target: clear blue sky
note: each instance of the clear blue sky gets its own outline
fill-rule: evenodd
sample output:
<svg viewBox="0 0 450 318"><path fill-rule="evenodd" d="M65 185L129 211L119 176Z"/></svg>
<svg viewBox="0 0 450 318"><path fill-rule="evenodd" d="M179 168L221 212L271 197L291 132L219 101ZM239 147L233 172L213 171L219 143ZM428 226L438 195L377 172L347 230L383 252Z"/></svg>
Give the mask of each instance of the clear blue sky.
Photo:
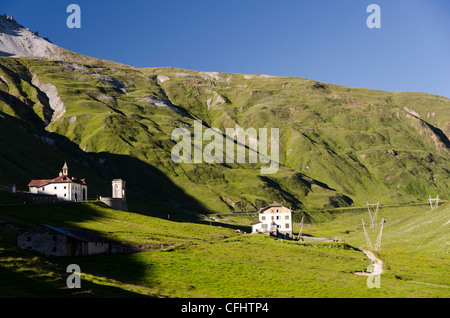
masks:
<svg viewBox="0 0 450 318"><path fill-rule="evenodd" d="M419 91L450 97L450 1L446 0L303 0L224 0L166 0L162 1L142 0L70 0L1 0L0 12L14 16L18 22L63 47L86 55L115 61L138 67L172 66L194 70L304 77L334 84L394 91ZM82 12L82 29L69 29L66 25L66 7L72 3L80 5ZM367 14L366 9L371 2L381 6L381 29L369 29L366 25Z"/></svg>

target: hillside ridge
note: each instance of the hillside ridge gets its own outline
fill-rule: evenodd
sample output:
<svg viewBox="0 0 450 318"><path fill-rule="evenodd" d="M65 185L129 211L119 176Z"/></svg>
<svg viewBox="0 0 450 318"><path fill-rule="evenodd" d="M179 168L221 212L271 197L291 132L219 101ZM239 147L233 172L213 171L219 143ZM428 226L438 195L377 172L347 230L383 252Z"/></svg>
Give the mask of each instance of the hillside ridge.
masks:
<svg viewBox="0 0 450 318"><path fill-rule="evenodd" d="M450 100L441 96L419 93L397 93L329 84L303 78L248 74L195 71L169 67L138 68L64 51L63 55L44 59L28 55L24 57L0 57L0 116L2 137L0 141L5 153L1 160L0 182L16 183L23 188L28 179L49 177L65 160L72 161L75 169L91 176L93 193L108 196L109 179L119 177L128 180L131 199L141 202L157 200L186 208L190 211L199 210L222 212L254 210L273 201L282 202L296 209L334 207L380 201L389 204L424 201L431 194L447 199L450 191L449 137L450 133ZM280 128L280 169L275 175L260 175L260 164L176 164L170 158L175 143L170 136L176 128L185 128L193 132L194 119L202 122L204 130L211 127L219 129ZM4 15L0 20L3 26L2 36L32 38L46 46L50 43L29 31L11 35L5 30L20 26ZM46 163L40 162L39 149L46 149L46 153L54 152L53 159ZM13 147L21 140L28 139L26 155Z"/></svg>

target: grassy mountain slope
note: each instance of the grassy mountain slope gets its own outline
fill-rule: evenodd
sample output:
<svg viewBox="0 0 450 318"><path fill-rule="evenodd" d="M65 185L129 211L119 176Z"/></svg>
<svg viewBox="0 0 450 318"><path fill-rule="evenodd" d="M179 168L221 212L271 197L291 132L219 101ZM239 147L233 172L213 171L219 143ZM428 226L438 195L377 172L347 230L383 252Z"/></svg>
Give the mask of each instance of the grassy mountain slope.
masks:
<svg viewBox="0 0 450 318"><path fill-rule="evenodd" d="M377 223L384 219L388 222L383 226L382 249L393 252L404 252L413 255L424 255L432 257L447 259L450 251L449 243L450 239L449 222L450 203L447 203L432 211L428 205L395 207L381 207L378 212ZM308 234L316 236L337 237L344 239L353 245L362 248L367 248L361 219L365 221L366 229L374 245L380 230L379 224L372 230L368 225L370 217L366 208L359 211L341 209L342 211L306 212L308 226L304 230Z"/></svg>
<svg viewBox="0 0 450 318"><path fill-rule="evenodd" d="M135 291L134 280L152 279L151 266L147 267L133 259L132 253L104 255L85 258L48 258L32 252L17 249L17 236L33 226L41 223L70 228L80 228L108 239L116 246L123 246L128 250L164 250L182 245L198 244L199 242L218 240L236 235L235 231L225 228L212 227L205 225L183 222L168 221L144 215L113 210L97 202L90 203L68 203L44 205L28 205L0 206L2 221L0 228L0 275L1 279L0 290L1 297L114 297L165 296L153 288L142 286ZM80 262L84 272L82 290L71 290L66 287L65 281L67 277L65 268L74 262ZM109 267L101 275L95 272L95 266L83 266L84 261L93 261L96 266ZM165 209L155 205L156 215ZM122 283L118 282L124 277L117 277L120 273L126 275Z"/></svg>
<svg viewBox="0 0 450 318"><path fill-rule="evenodd" d="M402 218L392 223L391 228L386 231L383 240L385 249L396 251L407 251L411 254L424 255L449 259L450 249L450 204L447 204L436 209L432 210L427 208L421 213L415 215Z"/></svg>
<svg viewBox="0 0 450 318"><path fill-rule="evenodd" d="M145 70L151 74L163 74L170 79L161 84L174 104L180 104L214 127L280 127L282 142L282 163L325 183L358 201L371 200L396 201L412 201L431 192L441 191L448 194L449 150L449 123L450 101L443 97L417 93L393 93L332 85L299 78L272 77L255 75L191 72L185 70L156 68Z"/></svg>
<svg viewBox="0 0 450 318"><path fill-rule="evenodd" d="M360 218L367 220L367 211L300 210L364 204L368 201L379 201L385 205L409 202L423 202L430 195L447 199L450 188L450 99L422 93L395 93L327 84L301 78L191 71L174 68L136 68L65 51L61 60L0 57L0 184L16 183L23 190L31 179L55 177L66 160L72 175L89 179L89 198L110 195L112 178L124 178L127 182L128 206L137 213L111 210L99 202L69 203L46 205L24 205L16 198L0 191L0 295L23 297L135 297L139 296L162 297L448 297L449 205L430 211L422 206L384 207L378 216L389 219L384 231L381 251L375 254L385 263L381 289L368 289L365 277L354 275L355 271L364 271L370 263L361 250L366 248ZM170 137L175 128L183 127L193 132L193 119L202 120L205 128L280 128L280 169L275 175L260 175L260 164L175 164L171 159L171 150L175 143ZM90 257L52 258L16 248L17 235L40 222L62 227L82 228L136 253L107 254ZM301 215L307 219L303 232L307 235L341 238L345 243L303 243L296 241L277 241L267 236L239 234L235 229L249 231L249 224L257 219L255 214L231 214L229 223L203 221L187 212L204 211L222 213L255 209L275 200L296 209L294 230L298 231ZM81 265L83 290L70 290L65 287L66 265L74 263ZM368 232L374 243L378 227Z"/></svg>
<svg viewBox="0 0 450 318"><path fill-rule="evenodd" d="M120 177L128 181L130 198L137 201L163 201L190 210L209 210L219 212L253 210L273 201L280 201L296 209L362 204L369 200L387 203L417 202L438 194L444 198L449 195L450 183L449 100L439 96L417 93L394 93L326 84L299 78L189 71L175 68L159 68L139 69L102 60L79 57L74 52L73 61L60 61L0 58L0 110L3 120L16 123L49 144L54 139L65 140L58 145L67 144L76 152L75 165L83 161L93 175L92 194L108 195L105 177ZM174 164L169 153L176 142L170 139L173 129L180 127L192 129L194 119L203 120L204 128L215 127L225 133L225 128L280 128L280 169L276 175L260 175L261 164ZM0 180L24 187L26 179L53 176L61 164L46 165L46 175L27 172L20 181L10 175L23 174L29 165L17 152L3 157L14 162L18 170L0 170ZM11 147L20 140L13 138L3 141ZM63 153L70 165L71 155ZM29 161L40 161L38 154Z"/></svg>
<svg viewBox="0 0 450 318"><path fill-rule="evenodd" d="M448 297L448 290L441 287L411 283L399 276L416 278L416 266L424 266L422 258L411 258L407 267L397 268L398 256L389 261L390 266L383 275L380 289L369 289L366 285L366 278L352 274L357 271L364 271L370 263L362 251L343 243L320 243L308 244L292 241L277 241L267 236L239 234L225 224L215 223L211 225L186 222L177 222L134 213L111 210L100 203L88 202L51 205L25 205L1 207L2 218L8 223L0 225L0 273L1 281L0 292L1 296L32 297L189 297ZM31 251L21 250L16 247L16 236L32 226L44 222L63 227L81 227L90 232L109 239L116 244L123 244L144 250L136 253L109 254L86 257L44 257ZM445 271L448 261L429 258L424 268L430 283L447 284ZM82 288L78 290L65 288L66 266L75 263L81 267Z"/></svg>
<svg viewBox="0 0 450 318"><path fill-rule="evenodd" d="M382 287L385 280L394 279L415 286L433 286L441 291L447 298L450 294L450 282L448 272L450 264L449 258L450 248L449 213L450 205L447 203L432 211L429 206L382 207L379 211L377 221L381 222L383 218L388 222L384 224L380 251L376 252L377 257L383 261L383 268L385 272L381 275ZM336 237L360 249L367 249L366 240L362 226L362 218L365 222L368 235L374 245L380 232L380 224L372 229L368 226L369 220L368 210L353 211L344 209L342 211L312 212L307 213L307 221L303 229L305 235L332 237ZM298 223L294 230L299 230Z"/></svg>
<svg viewBox="0 0 450 318"><path fill-rule="evenodd" d="M174 128L192 126L193 121L186 113L189 109L171 104L158 79L139 70L129 67L118 68L93 65L82 65L64 62L23 59L4 59L2 76L5 89L2 110L5 118L14 117L24 123L37 135L53 138L65 137L72 146L82 148L77 153L87 161L97 161L92 166L91 173L109 169L111 175L127 180L132 199L170 202L179 206L186 205L189 209L223 211L249 209L254 209L273 201L282 201L294 207L348 204L352 201L328 186L290 168L281 166L278 175L264 177L260 175L260 165L182 164L178 165L172 162L170 153L175 142L169 139ZM62 107L52 109L52 102L59 99L64 103ZM49 92L46 83L51 83L55 89ZM19 100L15 105L11 105L11 98ZM94 183L94 193L99 193ZM10 178L6 182L17 182Z"/></svg>

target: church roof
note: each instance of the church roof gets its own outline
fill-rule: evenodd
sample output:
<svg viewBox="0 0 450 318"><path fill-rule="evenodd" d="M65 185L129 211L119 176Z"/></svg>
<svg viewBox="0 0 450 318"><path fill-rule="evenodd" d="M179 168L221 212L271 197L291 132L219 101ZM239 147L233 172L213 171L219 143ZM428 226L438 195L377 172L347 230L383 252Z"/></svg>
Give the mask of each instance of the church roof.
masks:
<svg viewBox="0 0 450 318"><path fill-rule="evenodd" d="M51 179L31 180L29 184L27 185L30 187L41 187L49 184L58 183L74 183L83 185L87 185L85 178L81 179L75 178L67 175L68 173L68 166L66 160L62 169L62 170L57 178Z"/></svg>
<svg viewBox="0 0 450 318"><path fill-rule="evenodd" d="M32 180L28 185L30 187L39 187L55 183L74 183L83 185L87 185L86 180L85 178L81 179L76 178L64 175L63 175L56 178L52 179Z"/></svg>

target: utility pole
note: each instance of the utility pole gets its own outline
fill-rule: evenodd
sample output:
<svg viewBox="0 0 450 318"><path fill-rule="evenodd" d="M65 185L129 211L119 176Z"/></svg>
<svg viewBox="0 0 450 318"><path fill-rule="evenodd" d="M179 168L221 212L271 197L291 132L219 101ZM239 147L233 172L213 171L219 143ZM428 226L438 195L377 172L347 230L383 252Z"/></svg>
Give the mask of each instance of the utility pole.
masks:
<svg viewBox="0 0 450 318"><path fill-rule="evenodd" d="M297 240L300 240L302 236L302 233L304 221L304 216L302 216L301 225L300 231L298 235Z"/></svg>
<svg viewBox="0 0 450 318"><path fill-rule="evenodd" d="M438 207L438 203L440 200L438 196L434 199L431 198L429 194L429 198L428 200L430 203L431 210L436 209ZM433 202L434 200L435 204L433 206Z"/></svg>
<svg viewBox="0 0 450 318"><path fill-rule="evenodd" d="M383 217L381 224L380 232L379 232L378 236L374 249L375 251L379 251L381 247L381 242L383 229L384 219Z"/></svg>
<svg viewBox="0 0 450 318"><path fill-rule="evenodd" d="M366 244L369 250L372 250L373 249L372 244L366 229L365 226L364 220L362 218L362 225L363 227L366 240Z"/></svg>
<svg viewBox="0 0 450 318"><path fill-rule="evenodd" d="M370 228L374 228L374 224L375 225L378 213L378 208L379 210L380 203L378 202L374 204L369 204L367 201L366 203L366 207L368 208L370 224ZM372 215L372 210L374 213L373 217ZM375 208L372 208L373 207Z"/></svg>

